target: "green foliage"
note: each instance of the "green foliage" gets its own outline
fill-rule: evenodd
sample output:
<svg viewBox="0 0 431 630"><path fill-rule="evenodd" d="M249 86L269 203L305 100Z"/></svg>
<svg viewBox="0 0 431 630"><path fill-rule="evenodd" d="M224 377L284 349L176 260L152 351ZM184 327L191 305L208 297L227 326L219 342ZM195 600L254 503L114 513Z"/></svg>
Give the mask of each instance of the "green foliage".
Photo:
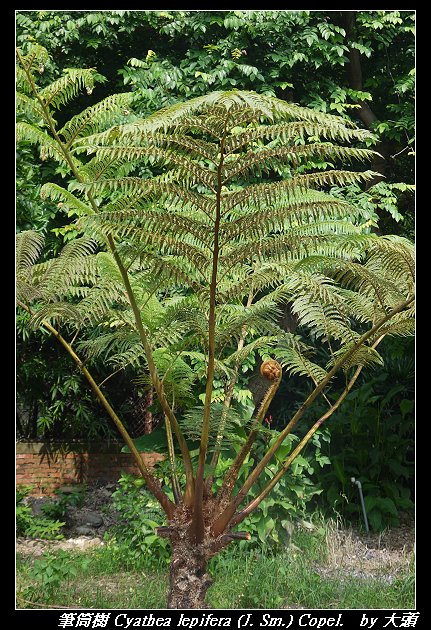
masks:
<svg viewBox="0 0 431 630"><path fill-rule="evenodd" d="M94 105L94 95L105 96L104 88L99 87L92 96L83 96L78 104L89 108L71 118L76 122L71 126L62 119L58 128L63 129L65 142L74 137L65 133L80 121L87 133L86 123L94 118L96 126L103 121L98 116L112 115L110 121L133 120L162 106L193 96L200 96L211 90L228 90L234 87L253 89L312 107L319 111L341 113L346 119L356 115L357 100L366 100L377 112L380 124L395 125L403 112L385 111L390 98L405 111L413 104L409 90L412 84L414 11L361 11L356 14L356 32L349 38L343 25L341 12L309 11L145 11L80 11L76 12L36 11L17 13L17 40L26 52L35 40L54 53L55 61L40 53L45 70L39 74L39 57L35 57L35 76L43 87L55 78L55 70L67 63L77 68L85 64L101 68L109 74L111 84L105 88L112 93L116 71L129 56L134 59L123 72L124 81L141 101L141 106L128 109L129 104L120 100L131 95L119 94L115 114L111 108L116 96ZM60 220L67 212L69 220L81 212L70 193L67 200L57 191L57 198L47 195L43 207L37 201L37 185L27 184L24 176L17 181L24 186L23 204L34 198L32 213L38 227L44 225L52 240L51 227L66 239L76 237L77 231L72 226L60 227ZM380 208L391 213L396 221L407 214L391 199L394 188L377 203L355 185L350 185L349 202L360 207L364 221L375 221ZM355 91L340 82L340 68L348 63L348 45L362 53L364 89ZM388 181L394 181L393 167L401 161L399 172L406 176L409 159L405 152L387 162L391 170ZM29 154L29 172L40 173L46 179L47 163L39 170ZM142 31L146 34L149 50L138 59L142 44ZM22 230L34 226L26 223L27 209L23 210ZM154 214L154 222L162 221L161 213ZM47 223L46 208L53 214ZM399 85L399 93L393 90L394 83ZM393 155L401 150L402 146L392 150ZM403 205L409 213L408 199ZM102 122L105 127L109 126L108 118ZM404 130L411 135L411 125ZM30 145L20 142L17 148ZM25 164L20 157L18 167Z"/></svg>
<svg viewBox="0 0 431 630"><path fill-rule="evenodd" d="M159 537L154 529L164 522L164 516L159 504L148 491L139 487L134 483L137 478L123 473L119 481L119 487L113 494L113 504L122 521L108 537L108 543L112 548L116 548L122 556L125 564L133 568L139 568L143 562L148 566L156 566L169 563L169 542L164 538Z"/></svg>
<svg viewBox="0 0 431 630"><path fill-rule="evenodd" d="M319 265L329 266L327 258L359 257L361 249L370 247L366 273L361 264L348 263L343 276L338 269L336 280L346 277L359 291L373 272L373 291L378 290L383 314L403 298L393 290L393 280L380 273L375 276L373 265L390 250L389 240L376 242L350 221L357 213L353 206L315 189L336 182L343 185L371 178L373 172L332 169L303 173L299 167L314 155L337 161L368 159L372 154L368 149L342 146L338 142L367 139L368 133L335 116L324 115L254 92L216 92L164 110L145 120L112 128L107 132L67 141L79 151L95 155L89 163L80 165L78 157L60 159L69 163L76 179L71 187L78 196L55 185L44 185L43 194L64 201L77 217L77 226L99 242L113 231L122 242L121 255L129 260L131 287L154 347L153 359L165 384L168 399L189 398L194 375L184 359L197 358L197 349L204 359L213 250L213 223L217 213L219 233L216 345L216 370L230 378L230 363L240 358L232 352L232 341L250 327L254 336L240 353L242 363L261 343L268 348L284 337L288 345L292 342L277 325L278 303L289 300L302 325L311 326L315 336L342 343L338 350L331 350L333 361L359 337L345 323L348 317L357 317L362 321L373 321L377 314L370 291L362 296L360 315L358 299L349 308L350 290L341 295L329 277L322 292L322 277L311 255L320 256ZM97 323L117 329L79 344L93 358L109 351L116 366L141 365L146 359L137 337L126 296L120 297L121 278L111 254L91 255L96 245L86 235L69 243L56 260L30 267L39 247L28 232L19 235L20 299L43 299L46 304L33 313L33 326L62 318L77 327ZM285 366L308 375L317 383L326 375L326 370L311 363L297 345L282 356ZM33 125L25 124L27 137L36 139L54 155L68 155L67 146L49 139ZM164 306L154 294L162 281L165 290L175 291L179 284L196 292L193 298L182 295ZM165 175L142 178L125 174L139 166L166 169ZM266 291L275 284L279 286L246 309L240 303L250 291ZM362 363L379 359L374 350L363 350L354 357ZM218 143L224 144L223 162L218 166ZM306 256L313 261L311 273L300 260ZM187 388L182 392L169 389L179 381ZM261 183L253 182L266 171L270 176ZM93 195L100 196L100 209L96 211ZM331 142L313 142L316 137L330 138ZM56 93L57 83L42 92ZM112 101L113 116L121 103ZM21 62L28 66L31 52ZM68 85L59 87L68 97ZM305 143L295 144L299 135Z"/></svg>
<svg viewBox="0 0 431 630"><path fill-rule="evenodd" d="M279 549L288 546L294 528L301 519L305 518L307 509L323 491L321 485L315 481L314 471L328 465L331 461L321 453L321 439L327 439L326 435L315 434L306 453L297 456L288 475L284 475L268 497L261 502L258 509L245 519L241 524L241 531L250 532L252 539L248 541L239 541L239 546L244 548L265 548ZM277 452L274 462L266 467L248 496L250 500L257 497L278 470L279 464L283 462L300 440L297 436L289 435ZM272 444L280 432L273 430L263 432L252 451L250 456L243 464L238 481L238 489L244 483L252 467L262 458L267 446ZM233 460L224 454L220 459L216 473L215 487L219 486L224 474Z"/></svg>
<svg viewBox="0 0 431 630"><path fill-rule="evenodd" d="M31 331L28 326L28 316L23 312L17 314L18 333L17 352L22 359L17 365L17 437L21 440L72 440L84 438L88 440L111 439L115 436L114 432L102 417L101 409L84 383L83 378L56 344L42 332Z"/></svg>
<svg viewBox="0 0 431 630"><path fill-rule="evenodd" d="M393 565L388 568L384 576L368 575L364 571L359 580L356 572L341 564L335 566L330 556L327 563L328 542L335 533L330 523L319 521L307 528L298 526L293 533L291 544L285 549L276 553L268 548L246 550L232 545L213 558L210 563L210 573L216 578L208 593L208 603L213 609L261 608L265 609L298 606L309 610L328 609L358 609L371 610L388 607L413 610L415 600L415 576L411 554L407 555L404 566L395 573ZM168 579L168 568L142 564L133 571L126 563L115 547L106 544L88 552L60 554L62 564L76 568L76 575L67 575L56 588L42 594L39 587L29 575L30 563L17 557L17 594L19 608L31 607L20 598L55 606L74 603L82 608L114 609L163 609L166 605L166 586ZM319 566L325 573L319 575ZM34 587L29 594L29 585Z"/></svg>
<svg viewBox="0 0 431 630"><path fill-rule="evenodd" d="M211 561L211 573L219 577L209 591L208 600L214 608L277 609L298 607L305 610L332 609L342 610L354 608L375 609L384 606L390 601L395 608L402 602L406 604L414 601L414 584L413 565L407 566L390 582L370 573L362 572L362 577L358 578L356 570L347 568L340 559L335 568L329 552L328 543L334 535L333 528L329 523L319 522L315 524L307 523L309 527L298 527L293 534L291 544L283 550L276 553L268 548L250 551L231 546ZM232 583L237 587L232 589Z"/></svg>
<svg viewBox="0 0 431 630"><path fill-rule="evenodd" d="M18 535L33 538L40 538L48 540L59 540L64 537L60 530L66 524L54 518L39 517L33 516L32 508L24 502L32 486L17 486L16 497L16 530Z"/></svg>
<svg viewBox="0 0 431 630"><path fill-rule="evenodd" d="M327 509L334 509L347 521L358 526L363 522L358 490L350 481L351 477L361 480L370 527L376 532L386 527L399 525L401 513L410 513L414 507L412 494L414 486L414 364L410 355L408 340L388 340L387 347L383 349L384 366L361 381L346 400L341 411L333 415L330 426L331 446L325 445L324 452L330 459L332 465L324 470L316 469L316 479L326 490L319 498L319 504Z"/></svg>
<svg viewBox="0 0 431 630"><path fill-rule="evenodd" d="M25 596L30 598L34 601L45 601L50 598L53 594L60 586L64 586L69 580L73 580L78 575L78 569L75 561L64 551L60 550L55 552L46 552L39 558L35 559L28 573L29 579L34 583L25 590ZM83 558L80 563L84 568L89 562L89 558Z"/></svg>
<svg viewBox="0 0 431 630"><path fill-rule="evenodd" d="M281 10L177 11L17 11L17 43L25 49L36 41L51 52L52 59L43 58L44 70L39 79L43 85L49 83L64 66L102 68L110 82L98 88L99 99L121 88L121 84L131 87L140 104L134 116L146 115L161 107L215 90L249 89L276 96L308 106L322 112L338 113L347 118L355 117L360 111L359 103L366 102L378 118L374 129L381 140L390 142L385 154L386 181L413 183L414 93L414 31L415 13L411 11L287 11ZM364 87L354 89L348 82L349 49L359 53ZM353 32L348 31L346 21L354 13ZM389 232L401 228L393 220L388 223ZM408 216L412 214L411 197L406 200ZM93 97L87 97L86 102L94 102Z"/></svg>
<svg viewBox="0 0 431 630"><path fill-rule="evenodd" d="M321 439L328 439L326 435L315 434L312 441L312 451L296 458L290 475L284 476L271 494L260 504L259 509L241 524L241 530L251 532L251 541L240 541L238 546L258 548L268 546L275 549L288 544L295 523L305 516L306 509L315 496L321 495L322 489L312 478L315 470L329 464L329 459L321 453ZM126 522L115 534L115 539L118 544L130 544L130 550L127 554L128 562L141 563L140 553L146 555L151 553L156 561L165 559L167 546L166 539L154 536L155 528L163 523L163 515L158 505L145 488L145 483L143 479L123 474L119 481L120 487L114 493L114 505ZM243 464L237 483L238 489L243 484L252 468L261 458L267 446L275 441L278 432L269 430L263 431L251 454ZM288 436L277 453L276 463L267 466L256 485L249 494L250 500L259 494L277 470L277 463L281 463L300 439L295 436ZM154 450L167 453L165 432L155 430L149 435L145 435L134 441L141 452ZM235 451L229 453L226 448L220 456L214 478L213 491L219 490L224 475L232 463ZM171 472L168 461L158 463L155 473L167 489L169 485ZM192 459L196 464L198 450L193 450Z"/></svg>
<svg viewBox="0 0 431 630"><path fill-rule="evenodd" d="M57 497L51 501L45 503L40 507L44 515L52 519L57 519L64 518L67 514L68 508L72 506L79 507L82 505L85 495L85 489L81 488L77 488L70 492L64 493L61 489L56 491Z"/></svg>

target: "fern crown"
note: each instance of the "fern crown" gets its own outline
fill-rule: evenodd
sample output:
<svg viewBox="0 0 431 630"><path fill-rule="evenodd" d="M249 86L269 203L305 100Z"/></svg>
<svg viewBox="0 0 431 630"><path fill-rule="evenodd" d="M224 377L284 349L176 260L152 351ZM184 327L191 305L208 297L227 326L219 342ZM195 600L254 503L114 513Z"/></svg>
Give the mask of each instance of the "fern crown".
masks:
<svg viewBox="0 0 431 630"><path fill-rule="evenodd" d="M376 173L357 168L375 153L358 145L371 141L373 136L348 121L250 91L215 92L156 112L144 120L133 114L133 94L113 95L86 109L57 130L52 113L70 101L80 89L93 90L94 70L70 70L35 96L31 80L44 60L44 49L36 49L22 58L28 73L19 72L19 105L25 119L17 124L19 138L39 145L42 159L55 159L71 171L72 179L68 188L50 182L42 187L42 197L61 204L85 235L68 246L56 261L34 265L41 247L41 237L28 232L18 236L17 263L19 292L23 300L44 302L34 315L34 323L63 316L74 326L95 325L104 327L104 333L81 344L88 356L111 352L115 365L146 362L130 309L121 287L121 278L112 255L95 249L105 249L107 240L114 239L128 272L140 312L162 374L166 371L166 350L191 364L206 366L209 321L214 317L214 356L216 373L228 380L234 368L258 351L262 357L277 356L289 372L302 374L319 384L342 352L356 346L362 325L375 323L397 304L413 294L413 250L406 239L369 235L356 208L329 193L330 186L369 181ZM297 322L329 347L329 360L325 366L313 361L313 348L279 326L284 303L289 303ZM412 308L385 324L383 334L412 334ZM346 368L381 361L370 338L366 347L352 354ZM348 162L352 170L341 168Z"/></svg>

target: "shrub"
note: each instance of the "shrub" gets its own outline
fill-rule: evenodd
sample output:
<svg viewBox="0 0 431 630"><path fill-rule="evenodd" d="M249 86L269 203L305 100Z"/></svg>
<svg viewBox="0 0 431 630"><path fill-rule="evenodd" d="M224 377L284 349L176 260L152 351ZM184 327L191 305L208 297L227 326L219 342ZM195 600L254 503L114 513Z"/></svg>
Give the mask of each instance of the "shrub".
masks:
<svg viewBox="0 0 431 630"><path fill-rule="evenodd" d="M33 486L19 485L16 491L16 529L17 535L32 538L40 538L48 540L58 540L63 538L63 534L59 531L66 523L55 519L44 517L38 517L34 515L30 506L25 503L25 499L28 495Z"/></svg>

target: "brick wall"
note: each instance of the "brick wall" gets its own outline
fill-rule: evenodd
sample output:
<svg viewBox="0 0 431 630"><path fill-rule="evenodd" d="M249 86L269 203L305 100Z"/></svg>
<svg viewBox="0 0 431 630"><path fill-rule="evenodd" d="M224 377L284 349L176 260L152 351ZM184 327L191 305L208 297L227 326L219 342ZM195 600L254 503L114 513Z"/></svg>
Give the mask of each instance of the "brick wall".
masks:
<svg viewBox="0 0 431 630"><path fill-rule="evenodd" d="M16 448L16 484L33 485L32 495L52 494L62 485L77 483L84 483L91 485L97 482L117 482L122 472L139 475L139 471L132 455L128 453L120 453L121 445L112 444L108 447L95 444L76 444L72 446L38 443L17 443ZM148 467L152 467L156 462L165 459L163 455L156 453L141 453L143 460Z"/></svg>

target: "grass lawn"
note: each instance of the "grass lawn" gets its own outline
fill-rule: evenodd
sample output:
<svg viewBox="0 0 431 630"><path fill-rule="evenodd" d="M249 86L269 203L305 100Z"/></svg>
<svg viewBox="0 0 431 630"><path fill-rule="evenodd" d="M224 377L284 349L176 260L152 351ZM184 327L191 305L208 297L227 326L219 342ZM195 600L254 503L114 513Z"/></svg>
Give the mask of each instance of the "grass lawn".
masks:
<svg viewBox="0 0 431 630"><path fill-rule="evenodd" d="M282 608L375 609L381 608L412 609L415 604L413 553L405 551L387 555L362 547L351 536L341 535L332 523L311 529L297 528L288 547L281 552L274 553L269 550L250 550L243 546L232 546L213 559L210 566L215 580L208 593L208 603L212 608L229 609L245 608L258 609ZM60 606L72 608L165 609L168 580L168 567L144 556L139 564L128 565L124 548L114 543L101 546L85 552L50 551L36 560L17 555L17 608Z"/></svg>

